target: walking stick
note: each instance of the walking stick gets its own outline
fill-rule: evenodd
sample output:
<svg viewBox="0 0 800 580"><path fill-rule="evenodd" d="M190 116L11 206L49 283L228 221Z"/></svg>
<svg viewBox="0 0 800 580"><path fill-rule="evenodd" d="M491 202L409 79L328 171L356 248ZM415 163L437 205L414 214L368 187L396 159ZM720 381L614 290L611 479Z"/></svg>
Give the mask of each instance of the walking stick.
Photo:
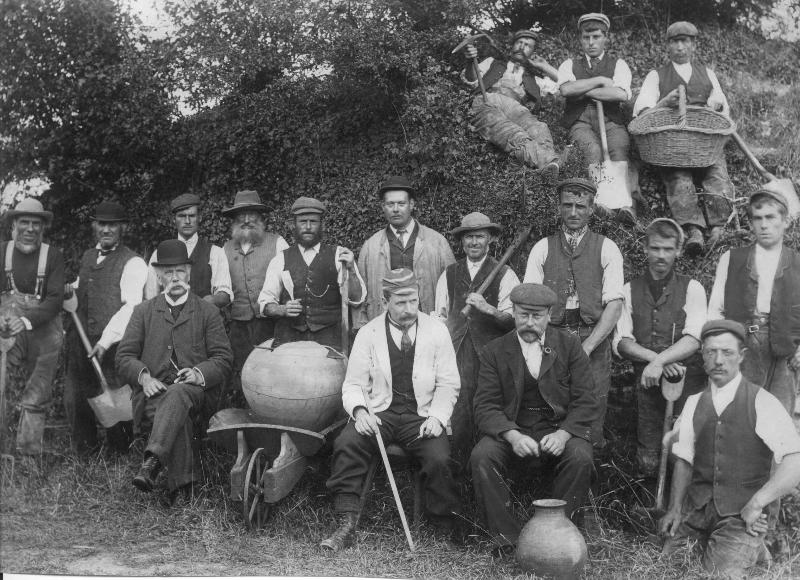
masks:
<svg viewBox="0 0 800 580"><path fill-rule="evenodd" d="M393 474L383 439L379 430L376 430L376 436L380 452L385 469L404 530L409 547L413 553L415 547L401 502L398 490ZM375 417L369 398L366 386L362 386L362 392L367 410L370 415Z"/></svg>

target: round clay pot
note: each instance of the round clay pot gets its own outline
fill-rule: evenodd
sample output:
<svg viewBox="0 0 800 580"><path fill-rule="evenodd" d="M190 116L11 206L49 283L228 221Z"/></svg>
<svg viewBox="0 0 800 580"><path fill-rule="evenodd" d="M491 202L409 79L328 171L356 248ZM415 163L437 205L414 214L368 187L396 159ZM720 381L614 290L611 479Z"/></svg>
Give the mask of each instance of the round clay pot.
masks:
<svg viewBox="0 0 800 580"><path fill-rule="evenodd" d="M577 578L584 566L588 556L587 546L583 537L575 525L566 517L564 509L566 501L554 499L541 499L533 502L535 510L534 515L523 528L519 537L516 552L516 559L521 568L534 574L562 579Z"/></svg>

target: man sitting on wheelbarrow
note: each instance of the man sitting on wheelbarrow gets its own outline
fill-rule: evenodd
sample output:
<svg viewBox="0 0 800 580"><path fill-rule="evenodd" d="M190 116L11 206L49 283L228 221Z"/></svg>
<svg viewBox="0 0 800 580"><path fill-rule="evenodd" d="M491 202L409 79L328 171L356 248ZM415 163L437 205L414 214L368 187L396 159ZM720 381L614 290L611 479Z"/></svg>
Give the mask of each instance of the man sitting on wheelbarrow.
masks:
<svg viewBox="0 0 800 580"><path fill-rule="evenodd" d="M418 280L410 269L391 270L383 280L383 295L387 304L385 313L371 320L356 336L342 389L343 406L353 420L346 425L334 443L333 468L326 487L332 492L339 526L320 546L336 552L354 542L363 484L373 458L378 452L378 436L386 443L397 442L419 462L424 484L426 513L431 523L448 531L457 529L456 514L460 513L461 502L453 470L448 437L445 431L460 390L460 381L453 345L445 325L418 311Z"/></svg>
<svg viewBox="0 0 800 580"><path fill-rule="evenodd" d="M274 346L292 341L314 341L337 349L341 348L342 311L339 278L344 263L348 273L348 296L350 305L356 306L362 303L366 296L366 287L355 262L353 252L347 248L321 243L325 206L321 201L308 197L300 197L292 204L294 245L279 253L270 261L263 286L258 300L261 313L266 316L277 318Z"/></svg>
<svg viewBox="0 0 800 580"><path fill-rule="evenodd" d="M132 483L139 489L148 492L153 489L157 475L162 467L167 467L167 485L174 498L179 490L191 491L191 485L195 480L194 461L197 450L193 445L195 421L209 417L216 408L221 389L231 372L233 355L218 308L190 292L191 263L186 246L182 241L174 239L161 242L158 247L158 261L153 263L157 270L164 293L136 307L117 350L116 365L120 380L133 386L133 403L135 415L143 421L141 432L150 434L142 464Z"/></svg>
<svg viewBox="0 0 800 580"><path fill-rule="evenodd" d="M684 251L689 255L699 254L704 248L703 231L708 230L708 243L712 245L719 239L732 208L730 200L734 198L734 187L729 177L723 154L711 166L698 168L661 168L661 174L665 184L667 199L673 219L685 229L687 236ZM634 117L652 107L678 107L679 99L678 85L685 85L687 105L706 106L714 110L727 114L729 110L728 102L713 71L695 58L697 28L689 22L675 22L669 26L666 33L669 62L657 69L648 72L634 106ZM700 206L695 186L695 180L701 182L705 195L705 217Z"/></svg>

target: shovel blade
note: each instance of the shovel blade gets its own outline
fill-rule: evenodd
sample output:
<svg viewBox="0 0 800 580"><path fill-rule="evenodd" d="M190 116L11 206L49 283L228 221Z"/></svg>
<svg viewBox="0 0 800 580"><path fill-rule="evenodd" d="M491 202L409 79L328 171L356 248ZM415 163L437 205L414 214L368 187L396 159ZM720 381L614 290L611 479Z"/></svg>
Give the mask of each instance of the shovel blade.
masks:
<svg viewBox="0 0 800 580"><path fill-rule="evenodd" d="M117 389L111 389L104 391L101 395L87 399L98 420L104 428L109 428L120 422L133 420L131 399L132 393L130 385L125 385Z"/></svg>
<svg viewBox="0 0 800 580"><path fill-rule="evenodd" d="M593 164L589 165L589 173L597 187L595 202L609 209L619 209L623 207L633 207L633 202L628 181L628 161L607 161L602 163Z"/></svg>
<svg viewBox="0 0 800 580"><path fill-rule="evenodd" d="M783 195L786 199L788 206L788 214L790 218L797 217L800 213L800 198L797 193L791 180L787 178L781 178L772 180L763 185L763 188Z"/></svg>

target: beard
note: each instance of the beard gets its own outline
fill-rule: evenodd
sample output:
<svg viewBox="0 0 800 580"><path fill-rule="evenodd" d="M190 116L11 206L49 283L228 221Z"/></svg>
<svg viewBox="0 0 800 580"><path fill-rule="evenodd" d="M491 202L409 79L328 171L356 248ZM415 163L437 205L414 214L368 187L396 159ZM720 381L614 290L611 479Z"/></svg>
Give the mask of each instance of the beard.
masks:
<svg viewBox="0 0 800 580"><path fill-rule="evenodd" d="M264 241L265 237L265 225L262 223L251 223L245 224L233 224L231 233L232 239L240 244L258 244Z"/></svg>
<svg viewBox="0 0 800 580"><path fill-rule="evenodd" d="M21 253L26 254L32 254L38 250L42 242L42 234L38 235L36 240L30 241L25 241L18 239L19 237L16 232L12 232L12 237L14 240L14 245Z"/></svg>

